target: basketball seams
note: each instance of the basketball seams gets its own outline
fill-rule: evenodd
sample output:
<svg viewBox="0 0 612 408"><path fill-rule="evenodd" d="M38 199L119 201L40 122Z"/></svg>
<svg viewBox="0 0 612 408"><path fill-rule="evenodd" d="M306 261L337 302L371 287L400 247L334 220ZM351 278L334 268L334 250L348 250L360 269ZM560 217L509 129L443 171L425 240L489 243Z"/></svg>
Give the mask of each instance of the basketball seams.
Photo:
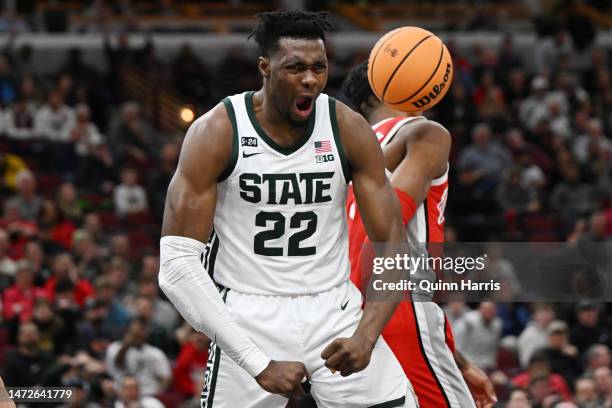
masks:
<svg viewBox="0 0 612 408"><path fill-rule="evenodd" d="M444 56L444 50L445 48L443 43L441 43L439 60L438 60L437 64L432 73L429 77L419 89L410 96L400 101L396 102L386 101L390 104L401 104L406 102L410 100L420 93L430 82L435 75L438 71Z"/></svg>
<svg viewBox="0 0 612 408"><path fill-rule="evenodd" d="M393 79L399 68L408 57L424 42L428 39L434 37L433 34L430 34L423 38L413 46L396 67L393 72L390 76L385 86L382 95L383 102L387 90L389 85Z"/></svg>
<svg viewBox="0 0 612 408"><path fill-rule="evenodd" d="M372 61L371 66L368 66L368 76L371 88L376 96L377 94L374 84L374 81L372 75L376 59L380 51L386 43L398 34L402 33L406 30L403 26L388 33L380 39L377 43L380 42L380 45L376 51L373 57L371 55L370 58ZM386 36L390 36L389 37L385 39Z"/></svg>

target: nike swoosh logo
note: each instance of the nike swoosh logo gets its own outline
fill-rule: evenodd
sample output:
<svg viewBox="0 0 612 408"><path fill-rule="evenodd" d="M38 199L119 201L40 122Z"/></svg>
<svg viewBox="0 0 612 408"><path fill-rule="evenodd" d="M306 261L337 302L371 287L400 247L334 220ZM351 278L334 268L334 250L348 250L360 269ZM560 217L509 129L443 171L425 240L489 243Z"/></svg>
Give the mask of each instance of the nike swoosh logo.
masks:
<svg viewBox="0 0 612 408"><path fill-rule="evenodd" d="M343 312L346 308L349 302L349 300L348 300L343 304L345 305L341 305L341 310L343 310Z"/></svg>
<svg viewBox="0 0 612 408"><path fill-rule="evenodd" d="M243 158L246 158L260 154L264 153L263 152L259 152L247 154L246 152L243 152Z"/></svg>

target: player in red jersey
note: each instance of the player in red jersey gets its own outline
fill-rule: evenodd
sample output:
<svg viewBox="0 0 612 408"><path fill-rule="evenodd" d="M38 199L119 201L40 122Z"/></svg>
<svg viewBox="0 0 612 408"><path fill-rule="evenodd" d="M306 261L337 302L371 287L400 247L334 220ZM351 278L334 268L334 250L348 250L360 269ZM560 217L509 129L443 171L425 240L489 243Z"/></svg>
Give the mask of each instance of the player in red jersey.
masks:
<svg viewBox="0 0 612 408"><path fill-rule="evenodd" d="M412 243L419 244L444 242L444 212L448 191L448 160L451 143L450 136L444 127L421 116L413 116L391 109L378 100L371 91L367 76L367 61L352 70L343 85L343 91L354 109L361 113L371 124L383 149L385 163L391 183L401 204L403 221L407 227L408 240ZM441 308L431 300L431 294L416 290L411 293L413 301L402 301L382 333L384 338L395 354L414 387L421 408L441 408L493 407L497 399L491 383L484 373L455 350L452 331ZM370 276L362 276L362 249L367 241L367 236L351 189L347 199L347 209L349 229L349 252L351 263L351 279L361 289ZM431 281L435 276L419 277Z"/></svg>

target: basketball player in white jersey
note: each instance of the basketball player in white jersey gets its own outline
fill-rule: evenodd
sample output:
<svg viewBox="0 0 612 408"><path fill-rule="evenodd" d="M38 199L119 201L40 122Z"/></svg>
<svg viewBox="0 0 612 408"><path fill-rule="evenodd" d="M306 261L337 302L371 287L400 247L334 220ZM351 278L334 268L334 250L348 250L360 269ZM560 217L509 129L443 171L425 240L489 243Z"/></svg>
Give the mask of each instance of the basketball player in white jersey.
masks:
<svg viewBox="0 0 612 408"><path fill-rule="evenodd" d="M345 203L347 187L351 181L371 239L399 245L407 241L397 200L385 175L381 149L369 125L361 116L322 92L328 79L324 32L331 27L324 14L294 11L262 13L253 34L260 47L259 71L263 78L263 89L229 97L191 125L183 144L179 165L168 189L160 246L160 286L188 322L213 340L201 405L208 408L284 408L288 397L303 395L302 382L309 378L312 394L319 408L366 407L416 407L415 396L397 360L379 335L397 304L386 302L368 302L362 313L360 292L350 281Z"/></svg>
<svg viewBox="0 0 612 408"><path fill-rule="evenodd" d="M351 70L343 84L343 92L355 110L361 113L373 127L383 151L385 164L393 187L401 203L403 220L407 227L408 238L411 242L424 244L444 242L444 212L448 190L448 160L451 143L450 135L442 126L419 115L411 115L391 109L378 100L371 90L368 80L367 61ZM383 331L383 336L395 354L414 388L421 408L467 408L477 406L470 392L471 388L479 407L492 407L496 400L492 385L484 373L456 351L451 328L441 308L431 300L432 293L416 290L411 293L413 302L401 302ZM351 278L358 287L364 286L363 282L368 282L369 271L362 271L362 252L367 236L353 195L351 191L346 202L349 221L350 256L352 269ZM422 276L424 271L419 271L412 279L435 280L435 276Z"/></svg>

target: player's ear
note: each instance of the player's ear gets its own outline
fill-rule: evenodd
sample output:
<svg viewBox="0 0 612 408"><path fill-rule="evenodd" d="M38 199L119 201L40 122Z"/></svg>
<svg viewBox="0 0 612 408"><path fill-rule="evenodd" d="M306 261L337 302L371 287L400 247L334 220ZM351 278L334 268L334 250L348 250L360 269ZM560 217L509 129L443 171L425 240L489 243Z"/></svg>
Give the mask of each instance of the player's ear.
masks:
<svg viewBox="0 0 612 408"><path fill-rule="evenodd" d="M258 68L260 73L263 77L268 78L270 75L270 63L269 58L261 56L258 59Z"/></svg>

